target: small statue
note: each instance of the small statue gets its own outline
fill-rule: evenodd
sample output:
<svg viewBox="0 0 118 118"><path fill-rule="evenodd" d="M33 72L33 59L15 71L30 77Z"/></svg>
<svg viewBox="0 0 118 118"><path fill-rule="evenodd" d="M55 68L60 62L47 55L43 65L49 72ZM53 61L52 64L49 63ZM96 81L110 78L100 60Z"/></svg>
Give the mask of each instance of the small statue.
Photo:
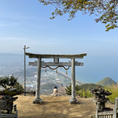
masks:
<svg viewBox="0 0 118 118"><path fill-rule="evenodd" d="M0 100L0 112L7 113L7 114L11 114L13 109L13 102L19 97L13 97L20 94L23 92L23 88L22 87L17 81L15 77L11 76L12 77L0 77L0 87L1 85L3 89L4 90L0 91L0 97L1 95Z"/></svg>
<svg viewBox="0 0 118 118"><path fill-rule="evenodd" d="M102 88L98 88L94 89L91 89L91 93L95 95L96 104L97 106L97 110L100 111L100 112L105 110L106 109L105 104L108 100L109 101L110 100L106 97L108 96L112 94L112 93Z"/></svg>

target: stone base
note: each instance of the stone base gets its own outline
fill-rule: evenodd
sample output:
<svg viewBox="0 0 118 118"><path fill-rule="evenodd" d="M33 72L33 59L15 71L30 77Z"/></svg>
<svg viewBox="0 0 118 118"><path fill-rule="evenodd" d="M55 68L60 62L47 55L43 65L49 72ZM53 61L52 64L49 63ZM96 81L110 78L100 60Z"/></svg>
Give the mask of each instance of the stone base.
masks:
<svg viewBox="0 0 118 118"><path fill-rule="evenodd" d="M72 104L78 104L79 103L77 99L75 98L71 98L69 102Z"/></svg>
<svg viewBox="0 0 118 118"><path fill-rule="evenodd" d="M32 102L35 104L39 104L43 103L42 99L39 98L38 100L37 98Z"/></svg>

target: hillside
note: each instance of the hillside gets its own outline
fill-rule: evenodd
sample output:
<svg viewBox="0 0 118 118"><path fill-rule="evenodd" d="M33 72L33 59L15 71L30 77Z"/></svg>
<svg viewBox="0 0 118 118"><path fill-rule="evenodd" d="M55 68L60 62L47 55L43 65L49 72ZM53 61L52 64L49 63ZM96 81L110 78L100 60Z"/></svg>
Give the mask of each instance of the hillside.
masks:
<svg viewBox="0 0 118 118"><path fill-rule="evenodd" d="M106 86L116 85L117 83L115 81L108 77L107 77L102 80L96 83L99 85Z"/></svg>
<svg viewBox="0 0 118 118"><path fill-rule="evenodd" d="M79 89L84 89L85 90L89 89L89 90L93 88L98 88L103 86L91 83L86 83L88 84L83 84L79 86Z"/></svg>

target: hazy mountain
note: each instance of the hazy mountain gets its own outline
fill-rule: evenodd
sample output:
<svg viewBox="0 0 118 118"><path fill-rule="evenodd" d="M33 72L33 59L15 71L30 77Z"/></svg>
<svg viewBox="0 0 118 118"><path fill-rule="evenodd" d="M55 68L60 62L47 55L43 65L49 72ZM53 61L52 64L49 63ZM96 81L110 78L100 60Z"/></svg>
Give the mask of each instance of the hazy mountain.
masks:
<svg viewBox="0 0 118 118"><path fill-rule="evenodd" d="M90 89L88 90L92 89L102 87L101 85L90 83L85 83L87 84L83 84L79 86L80 89L84 89L85 90Z"/></svg>
<svg viewBox="0 0 118 118"><path fill-rule="evenodd" d="M107 86L116 85L117 83L109 77L107 77L102 80L96 83L103 86Z"/></svg>

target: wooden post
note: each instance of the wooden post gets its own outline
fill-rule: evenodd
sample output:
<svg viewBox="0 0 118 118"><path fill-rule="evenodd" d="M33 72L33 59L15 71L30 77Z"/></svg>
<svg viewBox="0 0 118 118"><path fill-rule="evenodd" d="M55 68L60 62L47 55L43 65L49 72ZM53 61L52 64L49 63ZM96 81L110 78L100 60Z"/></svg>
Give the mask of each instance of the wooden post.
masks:
<svg viewBox="0 0 118 118"><path fill-rule="evenodd" d="M76 94L75 87L76 83L75 76L75 58L72 58L71 65L72 71L71 69L72 74L71 81L71 96L70 103L72 104L76 104L77 103Z"/></svg>
<svg viewBox="0 0 118 118"><path fill-rule="evenodd" d="M34 101L32 102L35 104L39 104L43 101L40 99L40 86L41 72L41 58L38 58L38 64L37 62L38 67L37 76L37 80L36 93L36 97Z"/></svg>
<svg viewBox="0 0 118 118"><path fill-rule="evenodd" d="M113 114L113 118L117 118L118 116L117 116L118 104L118 98L115 99L115 104Z"/></svg>

